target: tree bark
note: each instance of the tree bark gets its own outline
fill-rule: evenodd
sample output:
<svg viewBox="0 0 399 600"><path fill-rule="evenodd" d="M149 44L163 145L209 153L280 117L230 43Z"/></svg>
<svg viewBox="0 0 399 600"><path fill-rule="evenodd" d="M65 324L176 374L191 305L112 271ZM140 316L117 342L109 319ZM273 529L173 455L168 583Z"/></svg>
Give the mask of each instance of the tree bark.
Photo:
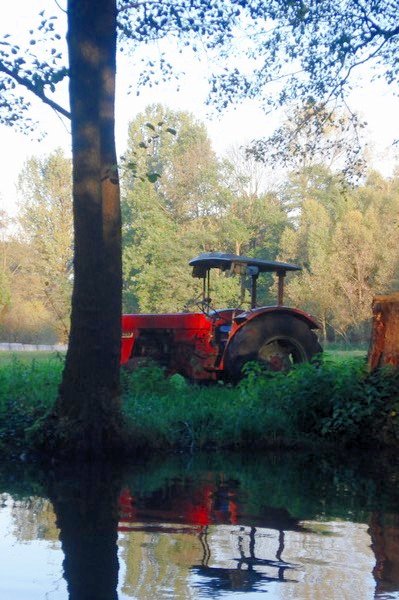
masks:
<svg viewBox="0 0 399 600"><path fill-rule="evenodd" d="M378 296L374 298L372 307L373 315L371 337L368 355L368 363L370 370L389 365L395 367L399 367L399 292L385 296Z"/></svg>
<svg viewBox="0 0 399 600"><path fill-rule="evenodd" d="M67 35L70 69L70 91L72 139L74 240L74 277L69 345L58 399L55 410L56 422L62 438L60 451L69 449L78 454L102 455L120 444L121 418L119 391L119 369L122 275L120 201L114 130L114 114L116 59L116 0L68 0L68 31Z"/></svg>

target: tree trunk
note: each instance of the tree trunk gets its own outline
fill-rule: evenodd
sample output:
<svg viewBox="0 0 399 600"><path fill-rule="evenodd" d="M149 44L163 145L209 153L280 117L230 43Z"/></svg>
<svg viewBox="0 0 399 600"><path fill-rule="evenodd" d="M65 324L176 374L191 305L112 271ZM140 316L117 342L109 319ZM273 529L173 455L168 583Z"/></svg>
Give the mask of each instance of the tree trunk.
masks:
<svg viewBox="0 0 399 600"><path fill-rule="evenodd" d="M373 370L379 367L390 365L395 367L399 367L399 292L385 296L378 296L374 298L372 307L373 313L372 329L368 357L368 364L370 369Z"/></svg>
<svg viewBox="0 0 399 600"><path fill-rule="evenodd" d="M119 391L119 367L122 276L120 202L114 131L114 110L116 59L116 0L68 0L68 32L67 37L70 67L70 88L73 170L74 258L74 280L69 344L58 401L55 409L56 425L59 430L60 451L99 456L120 444L121 418Z"/></svg>

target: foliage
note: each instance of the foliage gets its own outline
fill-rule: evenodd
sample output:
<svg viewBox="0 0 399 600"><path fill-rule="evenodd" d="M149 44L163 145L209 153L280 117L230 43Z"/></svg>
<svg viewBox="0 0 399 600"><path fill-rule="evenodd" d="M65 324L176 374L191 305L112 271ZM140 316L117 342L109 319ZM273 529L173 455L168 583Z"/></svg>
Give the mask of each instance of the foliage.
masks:
<svg viewBox="0 0 399 600"><path fill-rule="evenodd" d="M347 150L347 168L356 171L361 140L353 138L353 145L346 140L349 124L358 130L363 125L347 105L347 98L353 84L354 75L366 62L373 71L375 79L385 79L390 85L397 81L397 7L393 2L346 0L335 5L325 0L310 3L275 0L266 3L240 0L197 1L183 0L177 4L169 0L156 4L149 2L133 4L127 0L120 0L117 7L118 15L117 24L120 50L134 56L135 64L143 64L131 86L151 86L162 80L178 78L181 73L176 69L176 47L185 55L201 57L205 53L210 66L211 100L220 110L245 98L262 99L268 107L293 106L300 107L290 113L289 135L284 134L284 126L269 138L255 143L256 154L274 161L277 155L288 161L304 152L298 141L306 130L312 131L315 151L327 149L321 134L328 128L338 132L338 141L330 149L335 154L338 146ZM8 125L33 127L29 112L31 95L35 96L68 119L71 113L56 101L55 93L69 75L63 42L63 24L58 17L41 11L31 28L25 42L17 42L7 35L0 41L0 87L3 99L0 108L0 121ZM271 152L261 151L267 147Z"/></svg>
<svg viewBox="0 0 399 600"><path fill-rule="evenodd" d="M190 385L179 374L167 378L159 367L142 367L131 373L123 371L123 412L127 420L129 449L135 453L139 448L153 451L183 449L191 451L209 448L247 449L332 444L342 447L392 444L396 446L399 442L399 430L398 371L382 371L369 374L365 367L364 359L349 359L344 360L327 360L320 366L308 364L299 365L288 373L260 373L257 365L250 366L246 377L237 388L224 385L203 386ZM61 373L63 359L56 356L26 360L15 358L0 363L0 445L3 451L9 454L29 452L37 439L35 434L54 404Z"/></svg>
<svg viewBox="0 0 399 600"><path fill-rule="evenodd" d="M2 341L29 343L54 343L60 338L60 328L56 326L58 322L54 317L49 306L48 298L45 293L46 287L43 281L39 275L42 265L37 262L37 256L26 236L20 229L16 233L12 229L4 232L3 236L0 242L1 264L0 277L0 293L1 297L0 308L0 334ZM54 298L55 303L59 303L62 299ZM52 290L57 288L55 284L50 286ZM11 226L16 223L10 222ZM49 245L53 242L49 240Z"/></svg>
<svg viewBox="0 0 399 600"><path fill-rule="evenodd" d="M397 393L398 374L394 372L368 374L363 359L353 359L344 361L325 361L321 367L306 364L294 369L289 374L267 374L259 379L251 369L248 377L242 384L243 391L251 397L262 398L266 401L272 423L281 424L275 434L283 437L294 438L300 435L311 439L315 436L330 441L338 441L343 444L368 443L378 440L382 428L387 421Z"/></svg>
<svg viewBox="0 0 399 600"><path fill-rule="evenodd" d="M317 316L320 321L322 339L330 341L368 341L371 297L396 289L399 281L399 232L396 218L399 208L399 178L385 178L372 170L363 183L343 190L340 178L325 166L314 164L292 173L284 186L266 191L259 167L236 151L221 161L214 155L204 126L191 115L172 111L160 106L151 106L131 124L126 161L133 155L138 169L136 175L128 168L123 171L123 200L124 308L127 312L197 310L196 298L200 295L199 282L191 277L188 260L203 250L225 250L267 259L280 259L302 265L301 274L287 277L286 300ZM18 236L5 236L0 242L4 274L0 282L3 298L0 329L4 340L29 342L53 342L64 334L69 310L68 305L71 282L71 254L69 189L67 184L69 161L57 152L47 157L30 159L20 176L21 198L19 220L21 229ZM214 273L212 279L212 301L216 307L246 305L249 296L237 278L225 278ZM259 278L259 303L266 304L275 302L274 277ZM155 167L164 174L154 184L139 175ZM147 129L154 138L146 148L136 149ZM158 134L148 128L150 120L163 124ZM174 126L175 136L167 133L166 120Z"/></svg>
<svg viewBox="0 0 399 600"><path fill-rule="evenodd" d="M362 161L361 152L362 141L359 132L363 124L350 108L347 100L357 74L366 62L375 80L383 79L390 85L397 85L398 69L398 8L395 2L347 0L337 3L326 0L308 2L285 0L273 0L269 2L239 2L244 13L248 11L245 41L230 45L225 54L229 56L229 63L214 73L212 95L220 108L246 98L261 98L269 108L298 107L302 116L298 120L293 111L291 116L294 127L284 136L284 126L252 148L271 149L272 159L278 156L287 162L303 156L303 148L299 142L304 131L309 130L316 134L305 148L316 154L326 152L326 146L321 134L332 120L338 137L332 149L335 153L338 146L345 149L346 171L356 175L358 160ZM347 144L348 129L353 129L353 145ZM249 61L237 60L244 53ZM262 158L267 161L267 154Z"/></svg>
<svg viewBox="0 0 399 600"><path fill-rule="evenodd" d="M279 258L299 263L304 269L299 277L293 276L287 286L287 296L294 303L319 316L324 339L333 338L337 335L366 341L369 333L370 308L373 296L382 293L387 293L397 288L399 260L399 231L394 221L388 214L395 214L399 207L398 181L395 175L389 182L371 171L365 183L351 190L339 191L337 177L325 168L316 165L293 176L283 191L283 202L286 198L295 199L290 206L294 227L287 228L282 235Z"/></svg>
<svg viewBox="0 0 399 600"><path fill-rule="evenodd" d="M9 361L0 363L0 449L7 454L24 453L30 450L31 443L29 438L30 430L39 426L42 420L53 406L60 381L63 359L58 354L50 358L41 359L21 360L15 356Z"/></svg>
<svg viewBox="0 0 399 600"><path fill-rule="evenodd" d="M196 53L200 51L199 39L210 56L218 55L223 59L221 73L215 72L213 84L221 106L244 96L260 96L271 82L281 82L280 88L272 87L268 96L270 102L284 103L299 97L325 99L342 97L356 68L367 62L375 69L375 78L383 78L390 84L397 78L397 11L395 3L384 3L379 0L367 3L346 0L335 6L327 1L309 3L275 0L265 3L234 0L215 2L206 1L192 2L185 0L177 4L168 0L159 5L147 2L137 5L125 0L118 2L118 25L121 47L133 49L138 53L140 45L146 44L146 56L141 57L143 68L138 82L144 84L172 76L172 60L167 51L167 46L159 53L160 40L167 39L185 43ZM55 15L49 16L42 11L32 29L25 47L14 43L8 36L2 41L1 56L2 86L9 98L5 106L20 101L20 111L28 108L26 98L18 97L13 81L24 85L43 100L68 74L62 54L60 24ZM248 70L245 61L240 69L237 57L245 54L255 67ZM236 36L245 22L245 38ZM38 48L42 49L44 41L47 52L38 53ZM2 118L6 121L7 111Z"/></svg>
<svg viewBox="0 0 399 600"><path fill-rule="evenodd" d="M250 366L247 376L237 388L222 386L205 387L189 386L180 379L164 379L160 369L139 370L126 376L124 391L124 410L133 428L137 442L149 447L182 447L190 449L211 447L240 448L313 444L322 442L346 445L381 443L388 440L395 443L396 407L398 376L396 372L367 373L363 360L355 359L344 362L328 361L320 367L310 364L299 365L288 373L261 373L257 365Z"/></svg>
<svg viewBox="0 0 399 600"><path fill-rule="evenodd" d="M215 249L253 255L273 259L278 251L278 241L286 222L286 216L276 195L271 193L267 194L254 186L255 179L245 169L246 163L234 164L227 160L222 163L214 155L205 127L188 113L176 112L158 105L149 107L130 124L128 148L124 158L128 162L133 157L142 173L155 171L162 175L153 185L148 180L139 180L128 170L124 173L122 198L125 308L130 311L138 310L148 312L181 310L185 307L196 310L194 299L200 295L199 282L192 279L187 262L200 252ZM212 282L214 306L234 305L248 299L240 288L240 281L215 275ZM156 144L146 145L139 157L136 148L149 123L172 124L175 134L172 138L165 130L159 132ZM272 282L268 279L264 291L265 297Z"/></svg>
<svg viewBox="0 0 399 600"><path fill-rule="evenodd" d="M322 103L316 103L312 100L308 100L305 104L288 111L286 120L267 138L254 139L247 148L247 153L255 158L259 162L271 165L275 168L280 165L290 172L302 172L317 165L322 165L341 175L341 185L347 185L360 178L364 173L366 168L365 151L366 144L360 131L366 126L356 114L351 114L350 118L342 111L329 107Z"/></svg>
<svg viewBox="0 0 399 600"><path fill-rule="evenodd" d="M377 78L383 78L389 83L395 81L398 73L396 61L397 53L397 8L395 3L376 1L365 3L354 0L346 0L336 5L326 1L307 3L288 0L273 0L267 3L240 3L254 21L248 23L247 38L247 51L249 56L258 59L256 69L245 74L234 64L223 76L217 89L224 92L228 82L229 100L245 92L247 96L256 96L270 82L282 80L275 102L283 103L302 97L326 99L342 97L351 80L352 72L358 67L368 61Z"/></svg>
<svg viewBox="0 0 399 600"><path fill-rule="evenodd" d="M12 299L10 303L3 312L0 327L0 331L1 339L10 343L43 344L56 344L59 340L59 332L55 326L53 315L49 312L41 301L36 299L29 300L25 298L28 290L24 287L21 294L18 294L19 289L14 287L12 290Z"/></svg>

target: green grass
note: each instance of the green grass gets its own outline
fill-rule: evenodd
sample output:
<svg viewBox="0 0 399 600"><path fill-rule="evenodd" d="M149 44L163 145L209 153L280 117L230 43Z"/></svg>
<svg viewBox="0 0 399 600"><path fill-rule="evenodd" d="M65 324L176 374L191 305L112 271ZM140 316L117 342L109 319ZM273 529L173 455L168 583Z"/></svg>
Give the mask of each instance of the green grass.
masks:
<svg viewBox="0 0 399 600"><path fill-rule="evenodd" d="M331 360L337 362L343 362L354 358L367 360L367 350L361 349L352 349L338 350L328 349L323 352L323 359Z"/></svg>
<svg viewBox="0 0 399 600"><path fill-rule="evenodd" d="M30 428L37 426L40 421L51 409L55 400L63 366L63 361L55 354L45 357L41 355L39 359L35 353L29 357L25 355L21 357L19 353L4 358L0 362L0 450L13 453L21 452L27 449Z"/></svg>
<svg viewBox="0 0 399 600"><path fill-rule="evenodd" d="M339 447L373 444L399 444L399 372L383 371L372 374L367 373L365 355L339 355L326 353L322 365L302 364L287 373L263 373L256 364L248 369L247 377L238 386L220 385L206 386L190 385L179 375L166 378L162 370L155 367L144 367L132 373L122 372L123 411L128 428L131 448L160 452L179 449L194 451L200 449L253 449L323 444ZM20 454L29 449L32 431L36 430L53 406L61 376L63 361L58 355L26 357L18 354L0 362L0 449L5 453Z"/></svg>

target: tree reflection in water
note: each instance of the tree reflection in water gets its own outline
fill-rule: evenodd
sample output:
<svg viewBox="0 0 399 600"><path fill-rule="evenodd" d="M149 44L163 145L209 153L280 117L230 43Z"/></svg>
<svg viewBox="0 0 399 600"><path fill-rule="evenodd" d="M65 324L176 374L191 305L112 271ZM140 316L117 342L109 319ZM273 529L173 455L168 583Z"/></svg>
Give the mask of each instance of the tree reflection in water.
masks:
<svg viewBox="0 0 399 600"><path fill-rule="evenodd" d="M376 558L376 562L373 573L376 583L376 594L382 594L392 592L399 590L399 514L383 514L380 512L373 512L370 518L369 525L369 533L372 543L371 547Z"/></svg>
<svg viewBox="0 0 399 600"><path fill-rule="evenodd" d="M74 468L53 468L47 479L47 491L55 511L60 540L65 557L63 562L64 574L67 583L70 600L117 600L118 568L117 546L118 502L121 487L118 469L106 463L84 463Z"/></svg>

